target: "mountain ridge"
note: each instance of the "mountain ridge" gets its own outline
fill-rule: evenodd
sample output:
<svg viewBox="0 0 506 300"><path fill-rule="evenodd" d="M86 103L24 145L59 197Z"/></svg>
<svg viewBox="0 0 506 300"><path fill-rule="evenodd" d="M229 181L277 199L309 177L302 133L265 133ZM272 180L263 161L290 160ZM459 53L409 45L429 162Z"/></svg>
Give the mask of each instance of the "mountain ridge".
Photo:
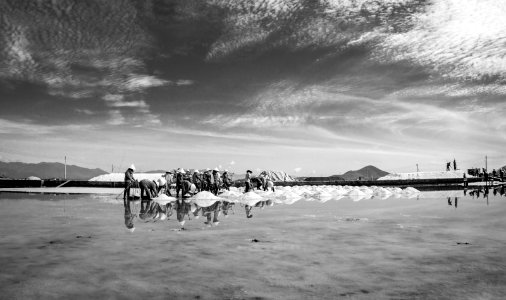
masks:
<svg viewBox="0 0 506 300"><path fill-rule="evenodd" d="M55 162L26 163L20 162L4 162L0 161L0 176L5 178L18 179L24 179L30 176L35 176L44 179L58 178L63 179L65 176L65 165L61 163ZM82 167L75 165L67 165L66 169L67 171L67 179L72 180L88 180L93 177L109 173L99 168L91 169Z"/></svg>
<svg viewBox="0 0 506 300"><path fill-rule="evenodd" d="M366 180L375 180L381 177L385 176L389 174L389 172L384 171L376 167L371 165L368 165L358 170L352 170L348 171L341 175L332 175L329 177L340 177L346 180L357 180L361 179Z"/></svg>

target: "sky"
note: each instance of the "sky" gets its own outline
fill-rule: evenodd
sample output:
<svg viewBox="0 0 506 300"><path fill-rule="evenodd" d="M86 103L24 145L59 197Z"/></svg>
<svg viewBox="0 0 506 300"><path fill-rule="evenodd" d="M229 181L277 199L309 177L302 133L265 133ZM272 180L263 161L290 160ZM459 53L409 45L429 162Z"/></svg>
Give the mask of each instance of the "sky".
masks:
<svg viewBox="0 0 506 300"><path fill-rule="evenodd" d="M139 170L218 167L242 174L247 170L282 170L294 175L332 175L372 165L389 172L415 172L417 163L420 171L444 170L447 161L456 159L459 168L484 167L486 155L490 169L506 165L506 3L502 0L311 0L110 0L104 1L36 0L0 0L0 160L36 163L44 161L66 162L84 167L123 171L133 162Z"/></svg>

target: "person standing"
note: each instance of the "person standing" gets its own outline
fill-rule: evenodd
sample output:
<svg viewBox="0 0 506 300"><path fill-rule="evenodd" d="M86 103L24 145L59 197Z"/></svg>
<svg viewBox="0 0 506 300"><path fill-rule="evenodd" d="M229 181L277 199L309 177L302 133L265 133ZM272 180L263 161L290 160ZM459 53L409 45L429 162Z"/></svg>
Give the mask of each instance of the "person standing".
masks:
<svg viewBox="0 0 506 300"><path fill-rule="evenodd" d="M501 168L499 171L499 176L502 183L504 180L504 170Z"/></svg>
<svg viewBox="0 0 506 300"><path fill-rule="evenodd" d="M165 172L166 188L166 195L173 197L170 191L171 187L174 182L173 173L171 171L167 171Z"/></svg>
<svg viewBox="0 0 506 300"><path fill-rule="evenodd" d="M272 190L270 191L275 192L274 183L270 178L267 178L266 181L265 188L264 186L264 191Z"/></svg>
<svg viewBox="0 0 506 300"><path fill-rule="evenodd" d="M213 188L212 191L215 195L218 195L219 190L220 186L220 176L218 168L215 168L212 173L213 182L212 185Z"/></svg>
<svg viewBox="0 0 506 300"><path fill-rule="evenodd" d="M244 192L246 193L250 191L251 189L251 176L252 172L251 170L247 170L246 172L245 179L245 188Z"/></svg>
<svg viewBox="0 0 506 300"><path fill-rule="evenodd" d="M183 181L184 169L179 168L176 175L176 197L179 197L179 192L182 191L183 185Z"/></svg>
<svg viewBox="0 0 506 300"><path fill-rule="evenodd" d="M134 177L135 167L132 163L125 173L124 180L124 206L126 207L128 198L130 193L130 188L134 185L136 181Z"/></svg>
<svg viewBox="0 0 506 300"><path fill-rule="evenodd" d="M199 170L195 169L192 176L192 182L196 187L198 192L202 191L201 190L201 179L199 173L200 173Z"/></svg>
<svg viewBox="0 0 506 300"><path fill-rule="evenodd" d="M257 189L260 189L265 190L266 181L265 174L263 173L261 173L258 178L258 184Z"/></svg>
<svg viewBox="0 0 506 300"><path fill-rule="evenodd" d="M231 184L230 179L228 175L228 170L224 170L224 172L222 175L223 186L224 188L225 189L229 191L230 190L230 186Z"/></svg>
<svg viewBox="0 0 506 300"><path fill-rule="evenodd" d="M206 191L207 191L213 192L213 187L214 179L213 174L212 174L210 169L206 169L205 177Z"/></svg>
<svg viewBox="0 0 506 300"><path fill-rule="evenodd" d="M457 169L457 164L455 159L454 158L453 165L455 172Z"/></svg>

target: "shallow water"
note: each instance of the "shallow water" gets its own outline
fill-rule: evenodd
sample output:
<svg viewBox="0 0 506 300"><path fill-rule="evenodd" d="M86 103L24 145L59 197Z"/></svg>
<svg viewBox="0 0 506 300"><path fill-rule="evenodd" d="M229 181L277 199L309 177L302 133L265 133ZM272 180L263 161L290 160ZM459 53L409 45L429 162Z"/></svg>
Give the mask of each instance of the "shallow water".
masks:
<svg viewBox="0 0 506 300"><path fill-rule="evenodd" d="M0 298L122 298L261 299L321 299L326 298L389 299L431 298L454 299L501 299L506 292L506 197L491 192L487 197L465 194L461 191L425 192L411 197L356 199L346 197L336 200L301 199L290 205L282 204L252 209L253 218L247 219L244 207L237 203L227 218L221 214L219 226L204 225L205 218L186 220L184 232L173 214L168 220L144 222L138 218L134 220L136 229L132 234L125 228L122 203L110 195L36 195L0 193Z"/></svg>

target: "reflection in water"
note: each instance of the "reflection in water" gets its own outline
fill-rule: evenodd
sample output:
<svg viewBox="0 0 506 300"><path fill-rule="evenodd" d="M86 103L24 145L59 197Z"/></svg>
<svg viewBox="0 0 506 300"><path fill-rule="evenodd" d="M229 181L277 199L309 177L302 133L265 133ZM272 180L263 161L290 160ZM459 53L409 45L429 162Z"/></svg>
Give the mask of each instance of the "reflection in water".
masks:
<svg viewBox="0 0 506 300"><path fill-rule="evenodd" d="M296 186L294 187L277 187L275 191L270 190L266 191L258 190L243 193L241 189L232 187L217 196L207 191L197 193L188 198L176 198L167 196L163 194L152 199L144 199L140 201L127 201L129 206L125 206L125 225L132 233L134 229L134 220L137 215L142 222L156 222L170 219L174 215L182 231L187 221L203 217L204 224L211 228L221 223L220 217L235 214L234 209L237 205L243 208L247 219L253 218L255 210L260 211L275 204L291 205L299 201L312 201L322 203L329 201L336 201L344 199L355 202L367 199L381 201L392 199L424 199L424 194L413 188L399 189L401 188L332 186ZM495 187L479 187L457 191L451 191L427 192L427 197L434 197L434 193L447 199L447 205L458 209L460 195L468 195L474 199L479 198L488 199L489 193L505 195L504 186ZM141 210L136 214L137 209Z"/></svg>

